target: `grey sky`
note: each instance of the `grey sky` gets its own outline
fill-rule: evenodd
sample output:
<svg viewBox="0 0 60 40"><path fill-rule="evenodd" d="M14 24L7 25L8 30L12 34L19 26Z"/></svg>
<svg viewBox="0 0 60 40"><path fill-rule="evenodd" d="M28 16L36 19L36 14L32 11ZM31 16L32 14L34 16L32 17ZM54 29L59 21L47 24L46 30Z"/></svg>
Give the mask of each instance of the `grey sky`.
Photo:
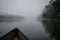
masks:
<svg viewBox="0 0 60 40"><path fill-rule="evenodd" d="M20 15L28 17L29 15L29 17L32 16L40 14L45 5L50 1L48 0L0 0L0 12L4 12L9 14Z"/></svg>

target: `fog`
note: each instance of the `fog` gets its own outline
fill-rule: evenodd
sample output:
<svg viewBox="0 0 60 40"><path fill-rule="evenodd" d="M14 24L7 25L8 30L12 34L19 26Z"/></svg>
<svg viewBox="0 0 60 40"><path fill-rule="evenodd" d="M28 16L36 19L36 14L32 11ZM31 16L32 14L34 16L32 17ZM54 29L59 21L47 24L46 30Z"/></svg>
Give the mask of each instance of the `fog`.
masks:
<svg viewBox="0 0 60 40"><path fill-rule="evenodd" d="M16 27L20 29L30 40L39 40L44 38L49 40L48 34L46 34L42 24L41 23L37 21L37 17L39 14L40 16L44 8L49 2L51 0L0 0L0 12L2 12L12 15L20 15L26 18L24 21L20 22L15 22L11 24L12 23L0 23L1 26L0 29L1 27L0 31L1 29L0 34L1 36L0 37L7 33L11 30ZM4 31L4 32L3 33L3 31Z"/></svg>
<svg viewBox="0 0 60 40"><path fill-rule="evenodd" d="M44 6L48 4L49 0L0 0L0 12L4 12L9 14L20 15L27 17L29 16L29 17L33 16L34 17L36 15L41 14L41 12L44 7Z"/></svg>

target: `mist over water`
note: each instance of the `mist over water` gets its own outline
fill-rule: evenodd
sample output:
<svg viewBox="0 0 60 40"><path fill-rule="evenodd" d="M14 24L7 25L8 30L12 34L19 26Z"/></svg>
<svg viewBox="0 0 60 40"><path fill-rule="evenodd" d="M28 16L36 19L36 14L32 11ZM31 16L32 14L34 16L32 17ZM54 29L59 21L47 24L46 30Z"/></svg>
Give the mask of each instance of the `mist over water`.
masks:
<svg viewBox="0 0 60 40"><path fill-rule="evenodd" d="M12 30L16 27L22 31L30 40L40 40L42 39L45 40L43 39L48 40L50 39L48 35L48 34L45 33L45 30L42 24L43 23L38 22L37 20L37 16L40 15L41 15L43 8L44 10L45 5L47 5L49 1L49 0L44 1L46 0L0 0L0 12L9 13L7 14L16 15L20 15L26 18L24 21L20 22L1 22L0 25L0 37L4 35Z"/></svg>

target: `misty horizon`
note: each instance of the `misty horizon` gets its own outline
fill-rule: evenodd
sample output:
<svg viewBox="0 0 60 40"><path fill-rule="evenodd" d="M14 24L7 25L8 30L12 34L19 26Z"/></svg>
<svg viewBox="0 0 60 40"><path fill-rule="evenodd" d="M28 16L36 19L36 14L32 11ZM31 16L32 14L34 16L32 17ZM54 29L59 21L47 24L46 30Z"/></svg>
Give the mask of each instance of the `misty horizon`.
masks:
<svg viewBox="0 0 60 40"><path fill-rule="evenodd" d="M44 39L42 40L47 39L49 40L50 39L48 35L48 34L45 33L45 30L41 22L37 21L37 17L42 14L42 12L46 5L50 3L48 2L51 0L45 0L47 1L43 0L0 0L0 12L2 12L5 16L4 12L5 13L8 13L6 15L17 15L18 17L18 15L23 17L26 18L26 19L21 22L15 22L11 23L10 21L10 23L6 23L4 22L0 23L0 37L4 35L10 31L11 30L17 27L19 29L29 38L27 39L34 40L39 40Z"/></svg>

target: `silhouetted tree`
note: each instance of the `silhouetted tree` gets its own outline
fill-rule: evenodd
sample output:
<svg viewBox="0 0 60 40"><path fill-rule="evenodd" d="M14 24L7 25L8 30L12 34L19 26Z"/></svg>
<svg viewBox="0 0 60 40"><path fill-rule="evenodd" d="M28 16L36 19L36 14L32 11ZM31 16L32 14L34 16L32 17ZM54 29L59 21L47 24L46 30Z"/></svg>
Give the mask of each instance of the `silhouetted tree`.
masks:
<svg viewBox="0 0 60 40"><path fill-rule="evenodd" d="M0 14L0 22L14 22L18 21L16 22L20 21L20 22L24 20L25 18L23 16L11 15L7 15L3 13L2 15L2 11Z"/></svg>
<svg viewBox="0 0 60 40"><path fill-rule="evenodd" d="M42 14L42 18L46 18L42 20L43 25L45 26L46 32L52 34L50 36L51 38L55 37L56 40L60 40L60 0L57 0L53 2L53 3L46 6L45 9ZM38 19L40 20L39 17ZM47 19L48 19L48 20L47 21Z"/></svg>

